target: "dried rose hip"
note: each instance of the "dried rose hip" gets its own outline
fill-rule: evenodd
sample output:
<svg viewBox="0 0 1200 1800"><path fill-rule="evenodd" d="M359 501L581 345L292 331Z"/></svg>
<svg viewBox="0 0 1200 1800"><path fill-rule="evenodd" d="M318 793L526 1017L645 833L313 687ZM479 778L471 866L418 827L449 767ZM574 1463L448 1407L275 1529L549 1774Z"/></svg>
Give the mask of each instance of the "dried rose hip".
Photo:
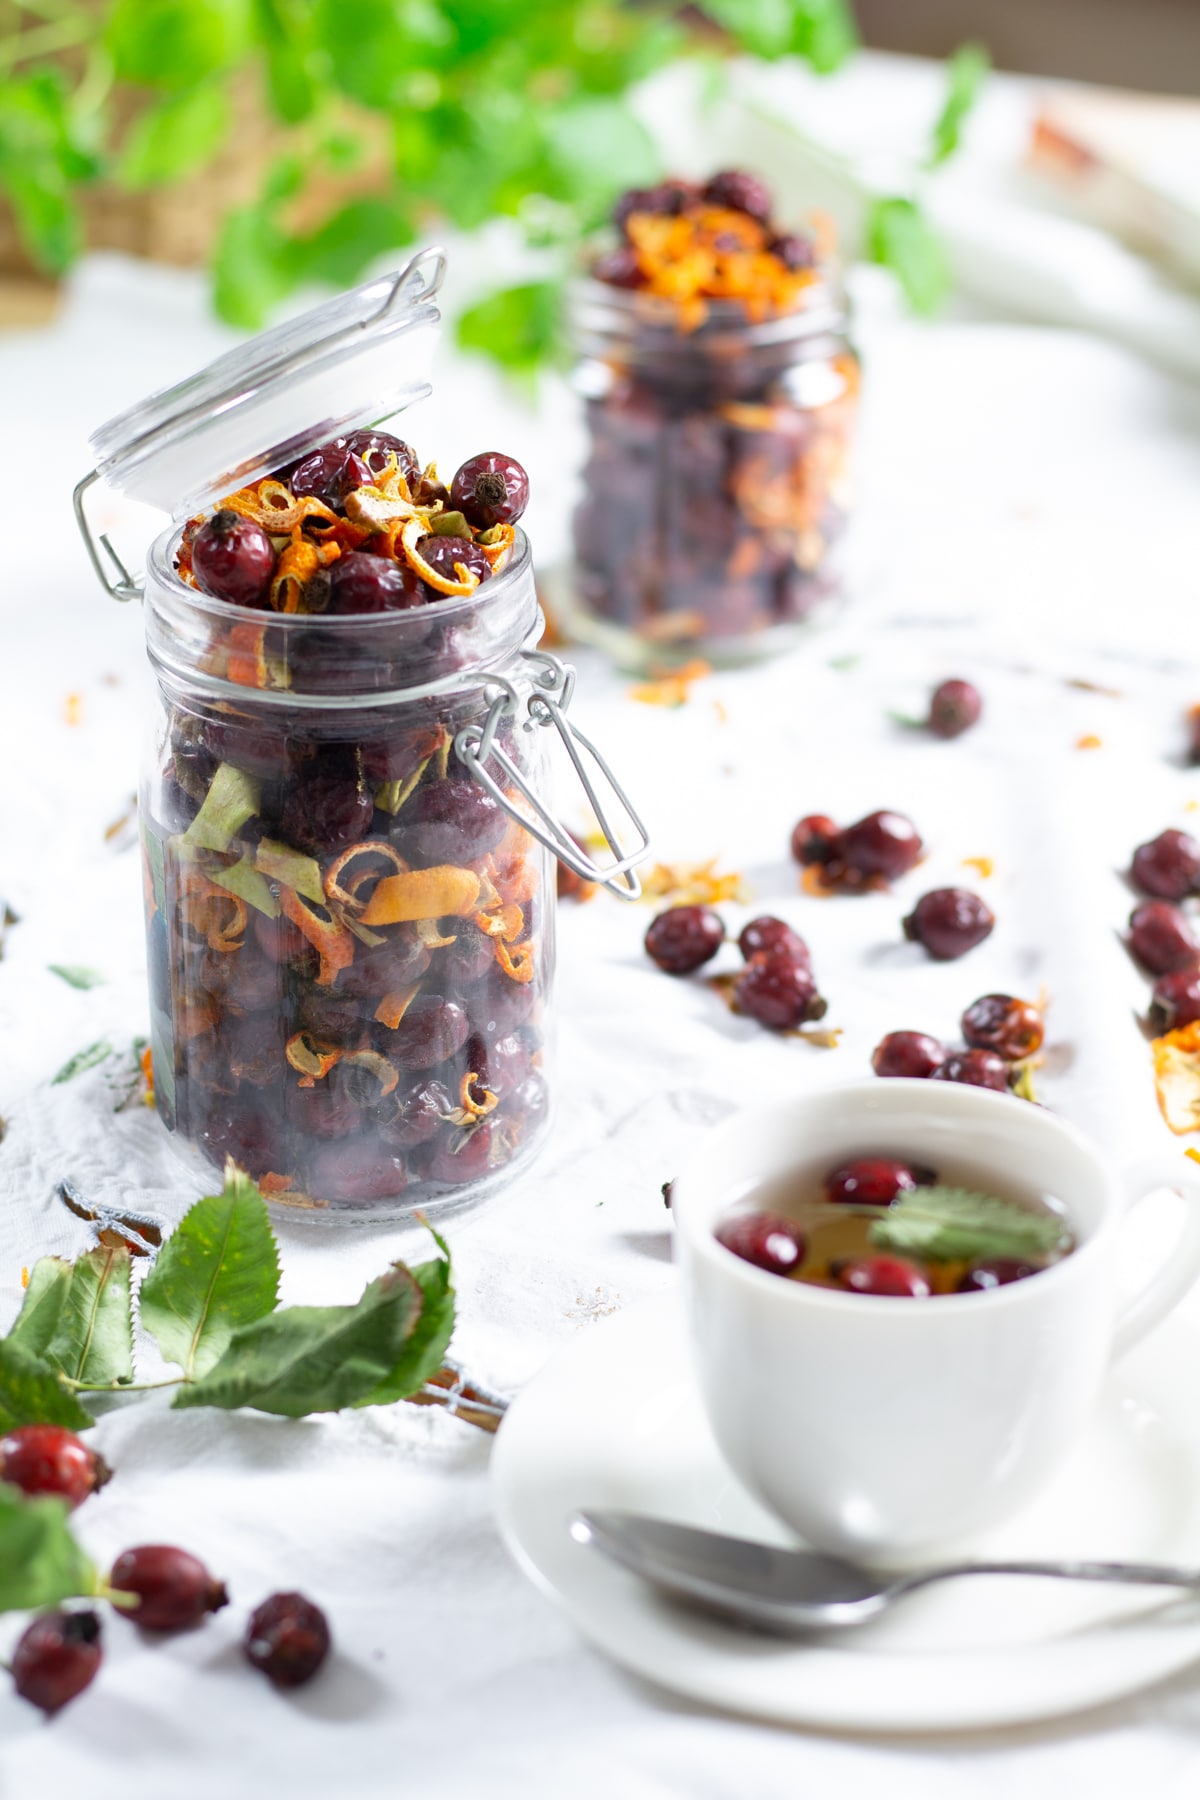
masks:
<svg viewBox="0 0 1200 1800"><path fill-rule="evenodd" d="M145 1629L160 1631L184 1629L229 1603L225 1585L212 1577L200 1559L182 1549L164 1545L140 1545L122 1553L112 1567L108 1584L114 1591L138 1596L135 1604L121 1607L126 1616Z"/></svg>
<svg viewBox="0 0 1200 1800"><path fill-rule="evenodd" d="M826 1197L832 1202L861 1205L889 1206L900 1193L930 1184L935 1177L929 1171L895 1159L883 1158L857 1159L838 1168L825 1178Z"/></svg>
<svg viewBox="0 0 1200 1800"><path fill-rule="evenodd" d="M279 1687L296 1687L312 1679L325 1660L331 1647L331 1637L326 1617L320 1608L300 1593L275 1593L260 1604L251 1616L244 1641L244 1652L248 1661Z"/></svg>
<svg viewBox="0 0 1200 1800"><path fill-rule="evenodd" d="M879 876L890 880L902 876L914 867L921 857L924 846L914 824L904 815L884 810L872 813L850 826L841 835L837 854L851 870L863 877Z"/></svg>
<svg viewBox="0 0 1200 1800"><path fill-rule="evenodd" d="M825 815L805 815L794 826L791 837L791 852L796 861L803 865L828 863L840 854L841 835L833 820Z"/></svg>
<svg viewBox="0 0 1200 1800"><path fill-rule="evenodd" d="M753 1017L769 1028L779 1030L794 1029L806 1022L823 1018L828 1005L817 991L816 982L811 970L782 953L776 952L754 958L738 977L734 989L737 1010Z"/></svg>
<svg viewBox="0 0 1200 1800"><path fill-rule="evenodd" d="M457 570L458 565L463 566L482 583L492 576L491 566L484 552L473 542L461 537L446 534L422 537L417 544L417 553L426 564L445 580L458 583L462 579Z"/></svg>
<svg viewBox="0 0 1200 1800"><path fill-rule="evenodd" d="M1132 912L1129 921L1129 948L1137 960L1151 973L1157 975L1200 966L1200 943L1193 934L1188 919L1178 907L1165 900L1141 902Z"/></svg>
<svg viewBox="0 0 1200 1800"><path fill-rule="evenodd" d="M665 972L678 975L692 972L711 959L725 940L725 926L713 908L697 905L671 907L655 917L647 931L644 942L648 955Z"/></svg>
<svg viewBox="0 0 1200 1800"><path fill-rule="evenodd" d="M211 597L241 606L259 607L265 604L275 569L275 550L267 533L259 524L230 509L221 509L201 527L192 543L192 573L200 590Z"/></svg>
<svg viewBox="0 0 1200 1800"><path fill-rule="evenodd" d="M932 890L919 900L912 914L903 921L904 936L920 943L935 960L952 960L962 956L989 936L995 925L994 916L984 901L971 891L959 888Z"/></svg>
<svg viewBox="0 0 1200 1800"><path fill-rule="evenodd" d="M457 471L451 483L451 507L461 512L475 529L482 531L501 524L514 524L522 517L529 500L529 481L525 470L515 459L502 453L488 452L472 456Z"/></svg>
<svg viewBox="0 0 1200 1800"><path fill-rule="evenodd" d="M334 562L329 572L330 592L326 615L360 614L405 610L425 604L430 597L427 586L407 563L395 562L385 557L360 551L351 551Z"/></svg>
<svg viewBox="0 0 1200 1800"><path fill-rule="evenodd" d="M1137 848L1132 858L1131 873L1136 884L1146 892L1158 898L1177 901L1200 889L1200 842L1183 831L1170 828Z"/></svg>
<svg viewBox="0 0 1200 1800"><path fill-rule="evenodd" d="M961 1027L965 1041L969 1047L993 1051L1007 1061L1016 1062L1032 1055L1040 1048L1044 1038L1044 1022L1040 1010L1031 1003L1006 994L987 994L973 1002L962 1014Z"/></svg>
<svg viewBox="0 0 1200 1800"><path fill-rule="evenodd" d="M631 245L623 244L598 256L592 266L591 272L594 279L619 288L635 289L645 285L638 255Z"/></svg>
<svg viewBox="0 0 1200 1800"><path fill-rule="evenodd" d="M931 696L927 725L930 731L944 739L956 738L977 723L982 711L982 699L977 689L969 682L959 679L950 679L940 683Z"/></svg>
<svg viewBox="0 0 1200 1800"><path fill-rule="evenodd" d="M981 1087L1000 1092L1009 1091L1009 1065L998 1055L990 1050L972 1048L964 1051L951 1053L932 1073L931 1078Z"/></svg>
<svg viewBox="0 0 1200 1800"><path fill-rule="evenodd" d="M110 1479L111 1472L103 1459L71 1431L59 1426L42 1424L18 1427L0 1439L0 1481L9 1482L28 1495L53 1494L65 1500L72 1510Z"/></svg>
<svg viewBox="0 0 1200 1800"><path fill-rule="evenodd" d="M905 1259L886 1255L874 1255L841 1263L836 1275L843 1286L853 1293L887 1297L929 1297L932 1292L931 1284L919 1266Z"/></svg>
<svg viewBox="0 0 1200 1800"><path fill-rule="evenodd" d="M957 1291L962 1292L988 1291L1023 1279L1040 1272L1040 1266L1013 1258L995 1258L978 1262L965 1272L957 1284Z"/></svg>
<svg viewBox="0 0 1200 1800"><path fill-rule="evenodd" d="M315 497L331 508L340 508L351 491L372 484L373 472L344 439L338 439L317 449L292 468L286 482L296 497Z"/></svg>
<svg viewBox="0 0 1200 1800"><path fill-rule="evenodd" d="M801 966L808 967L811 963L811 954L805 940L783 920L770 916L761 916L749 922L739 935L738 946L745 960L749 961L756 956L780 952Z"/></svg>
<svg viewBox="0 0 1200 1800"><path fill-rule="evenodd" d="M787 1276L800 1266L805 1252L805 1237L795 1222L783 1215L767 1211L756 1211L730 1215L717 1226L715 1233L718 1242L738 1257L769 1273Z"/></svg>
<svg viewBox="0 0 1200 1800"><path fill-rule="evenodd" d="M903 1030L886 1034L872 1053L872 1066L875 1074L882 1077L907 1078L929 1078L944 1060L947 1053L944 1045L927 1034Z"/></svg>
<svg viewBox="0 0 1200 1800"><path fill-rule="evenodd" d="M399 472L407 483L411 494L420 475L418 460L413 450L406 442L391 434L375 429L357 431L345 439L345 447L359 459L373 477L384 476L394 456Z"/></svg>
<svg viewBox="0 0 1200 1800"><path fill-rule="evenodd" d="M816 247L811 238L796 233L785 233L772 238L768 247L771 254L778 258L789 271L798 271L814 267L818 261Z"/></svg>
<svg viewBox="0 0 1200 1800"><path fill-rule="evenodd" d="M1194 1023L1200 1018L1200 970L1193 968L1173 970L1159 977L1153 988L1150 1010L1151 1024L1159 1033Z"/></svg>
<svg viewBox="0 0 1200 1800"><path fill-rule="evenodd" d="M17 1693L49 1715L55 1714L90 1684L102 1660L100 1620L93 1611L68 1612L51 1610L34 1619L21 1636L12 1657L12 1672Z"/></svg>
<svg viewBox="0 0 1200 1800"><path fill-rule="evenodd" d="M772 197L765 183L747 171L725 170L714 175L705 185L702 197L712 205L742 212L764 225L769 221L772 209Z"/></svg>

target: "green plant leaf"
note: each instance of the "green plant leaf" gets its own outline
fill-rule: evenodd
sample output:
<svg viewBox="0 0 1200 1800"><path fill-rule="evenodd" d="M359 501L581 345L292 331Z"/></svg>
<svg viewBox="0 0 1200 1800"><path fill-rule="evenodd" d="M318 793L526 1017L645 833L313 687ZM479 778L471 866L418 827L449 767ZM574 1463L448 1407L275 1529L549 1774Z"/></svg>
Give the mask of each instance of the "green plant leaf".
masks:
<svg viewBox="0 0 1200 1800"><path fill-rule="evenodd" d="M142 111L133 123L125 139L117 173L126 187L136 189L172 182L204 166L222 145L228 132L231 117L228 99L223 89L210 83L169 95Z"/></svg>
<svg viewBox="0 0 1200 1800"><path fill-rule="evenodd" d="M232 67L247 52L254 32L251 0L114 0L106 25L105 40L118 78L151 88L191 89L208 77Z"/></svg>
<svg viewBox="0 0 1200 1800"><path fill-rule="evenodd" d="M72 1536L68 1524L68 1510L64 1501L52 1496L29 1498L9 1483L0 1483L0 1611L37 1610L51 1607L68 1598L95 1594L97 1582L94 1568Z"/></svg>
<svg viewBox="0 0 1200 1800"><path fill-rule="evenodd" d="M68 1260L54 1255L38 1259L31 1271L20 1311L9 1332L7 1341L33 1357L43 1357L54 1334L70 1283L72 1266Z"/></svg>
<svg viewBox="0 0 1200 1800"><path fill-rule="evenodd" d="M83 139L78 121L73 116L65 76L59 68L47 66L0 82L0 190L8 195L24 245L40 269L53 276L62 273L80 252L82 241L78 210L71 191L74 183L90 178L98 170L98 159Z"/></svg>
<svg viewBox="0 0 1200 1800"><path fill-rule="evenodd" d="M62 1385L54 1368L16 1343L10 1338L0 1339L0 1434L22 1425L44 1423L61 1425L76 1431L89 1428L94 1422L72 1393Z"/></svg>
<svg viewBox="0 0 1200 1800"><path fill-rule="evenodd" d="M607 200L624 188L646 185L660 173L660 159L652 138L622 98L611 96L582 98L552 111L545 120L546 150L565 197L586 205L590 201Z"/></svg>
<svg viewBox="0 0 1200 1800"><path fill-rule="evenodd" d="M62 1084L97 1066L113 1054L113 1048L107 1040L99 1040L74 1055L63 1065L52 1079L52 1085Z"/></svg>
<svg viewBox="0 0 1200 1800"><path fill-rule="evenodd" d="M188 1380L204 1376L220 1360L236 1331L272 1313L277 1303L279 1274L278 1252L265 1203L254 1181L229 1162L222 1193L197 1200L165 1242L139 1293L140 1321L155 1338L165 1359L179 1364Z"/></svg>
<svg viewBox="0 0 1200 1800"><path fill-rule="evenodd" d="M986 48L970 42L959 47L947 63L947 89L941 112L933 127L927 162L927 167L936 167L949 158L958 148L963 124L976 101L990 68L990 61Z"/></svg>
<svg viewBox="0 0 1200 1800"><path fill-rule="evenodd" d="M483 351L513 373L530 374L547 359L558 341L560 294L555 282L538 282L518 285L495 292L461 313L457 323L457 338L461 347Z"/></svg>
<svg viewBox="0 0 1200 1800"><path fill-rule="evenodd" d="M443 1364L455 1325L455 1291L451 1282L451 1264L448 1255L410 1267L410 1273L422 1292L423 1302L419 1318L396 1363L384 1381L355 1404L359 1406L388 1404L415 1394Z"/></svg>
<svg viewBox="0 0 1200 1800"><path fill-rule="evenodd" d="M295 1418L352 1405L379 1386L398 1365L403 1347L418 1323L423 1292L404 1265L395 1265L382 1277L368 1286L357 1305L338 1307L297 1307L280 1310L235 1333L220 1360L202 1379L179 1390L173 1403L176 1408L211 1406L229 1409L244 1407Z"/></svg>
<svg viewBox="0 0 1200 1800"><path fill-rule="evenodd" d="M114 1246L101 1245L75 1259L62 1301L55 1329L44 1352L46 1360L72 1380L90 1386L105 1386L133 1379L131 1295L131 1256L127 1245Z"/></svg>
<svg viewBox="0 0 1200 1800"><path fill-rule="evenodd" d="M928 1186L903 1192L870 1228L871 1242L884 1248L936 1261L1043 1257L1063 1247L1068 1238L1062 1220L1051 1214L1030 1211L998 1196L945 1186Z"/></svg>
<svg viewBox="0 0 1200 1800"><path fill-rule="evenodd" d="M806 59L817 74L830 74L842 65L858 46L858 34L853 12L847 0L796 0L792 51Z"/></svg>
<svg viewBox="0 0 1200 1800"><path fill-rule="evenodd" d="M105 985L107 978L93 969L80 965L48 965L48 971L56 975L70 986L76 989L85 991L100 985Z"/></svg>
<svg viewBox="0 0 1200 1800"><path fill-rule="evenodd" d="M356 283L370 262L413 241L416 231L406 207L397 200L372 195L348 203L329 217L315 232L297 242L296 253L301 278L343 287Z"/></svg>
<svg viewBox="0 0 1200 1800"><path fill-rule="evenodd" d="M738 46L765 60L775 60L792 49L795 25L793 0L704 0L703 11L730 34Z"/></svg>
<svg viewBox="0 0 1200 1800"><path fill-rule="evenodd" d="M222 224L213 263L213 298L218 315L229 323L251 330L260 329L276 306L296 285L296 258L291 241L276 221L273 209L265 203L229 211Z"/></svg>
<svg viewBox="0 0 1200 1800"><path fill-rule="evenodd" d="M936 311L948 292L950 279L942 246L924 213L915 201L901 197L880 197L873 201L868 215L866 235L869 259L888 268L895 274L909 303L916 312L927 315Z"/></svg>

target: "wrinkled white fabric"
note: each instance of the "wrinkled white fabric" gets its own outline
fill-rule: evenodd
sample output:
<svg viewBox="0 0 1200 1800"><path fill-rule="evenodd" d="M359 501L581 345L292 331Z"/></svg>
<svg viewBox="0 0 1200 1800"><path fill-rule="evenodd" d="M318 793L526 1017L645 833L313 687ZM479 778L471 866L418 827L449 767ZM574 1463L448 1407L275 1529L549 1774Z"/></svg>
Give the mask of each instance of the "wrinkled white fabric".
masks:
<svg viewBox="0 0 1200 1800"><path fill-rule="evenodd" d="M674 1280L660 1186L703 1128L733 1106L867 1074L870 1046L901 1025L952 1035L961 1007L988 989L1049 992L1052 1045L1044 1096L1124 1160L1168 1145L1132 1012L1146 992L1114 936L1132 902L1118 872L1134 842L1191 816L1200 780L1180 764L1182 708L1200 697L1195 645L1200 399L1119 352L1071 335L984 324L901 325L864 319L867 403L853 593L838 620L774 665L713 677L675 712L640 706L600 663L581 655L578 714L634 789L663 859L716 857L747 875L756 909L781 912L807 936L842 1044L833 1051L775 1038L729 1013L701 983L658 974L640 949L649 912L606 899L561 910L556 1126L540 1164L487 1209L451 1227L462 1315L455 1353L481 1380L514 1392L562 1342ZM177 1413L151 1394L108 1413L95 1435L117 1476L77 1517L78 1534L101 1565L131 1542L179 1540L228 1580L235 1603L197 1632L152 1646L115 1618L95 1687L49 1728L0 1684L0 1791L14 1796L413 1795L738 1800L810 1794L983 1795L1190 1793L1200 1772L1200 1689L1192 1675L1081 1721L960 1741L837 1741L710 1715L627 1677L592 1653L509 1562L490 1519L487 1438L440 1414L403 1407L293 1423L246 1414ZM0 972L0 1325L16 1310L22 1265L88 1241L52 1196L57 1180L170 1220L200 1191L144 1107L116 1110L131 1071L127 1046L145 1028L138 855L103 841L133 792L142 706L140 618L99 593L70 524L68 500L90 425L219 347L197 282L98 258L82 268L63 319L50 333L0 342L4 664L0 888L18 912ZM558 389L528 414L485 372L447 356L438 395L411 429L444 464L493 442L526 460L534 481L533 535L551 553L563 543L574 424ZM881 805L910 811L929 842L930 860L894 894L828 903L801 897L786 849L791 822L809 809L848 819ZM301 1587L328 1608L338 1654L320 1682L282 1698L243 1667L236 1646L248 1606L279 1587ZM285 1301L351 1299L412 1234L282 1228ZM922 889L960 880L982 888L1000 923L965 962L936 966L900 939L899 918ZM983 724L947 745L892 723L950 673L976 678L987 699ZM70 1083L50 1081L74 1051L107 1037L114 1057ZM77 993L47 971L52 962L94 966L107 984ZM65 722L67 694L80 695L80 723ZM988 880L962 863L993 857ZM20 1621L1 1620L5 1654Z"/></svg>

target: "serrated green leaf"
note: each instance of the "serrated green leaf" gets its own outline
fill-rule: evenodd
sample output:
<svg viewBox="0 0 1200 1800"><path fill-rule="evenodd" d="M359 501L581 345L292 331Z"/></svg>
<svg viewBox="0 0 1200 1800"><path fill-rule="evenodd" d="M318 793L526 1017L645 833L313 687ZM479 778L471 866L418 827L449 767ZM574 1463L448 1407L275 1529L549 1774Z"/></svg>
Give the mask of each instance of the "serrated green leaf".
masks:
<svg viewBox="0 0 1200 1800"><path fill-rule="evenodd" d="M870 260L889 268L896 276L911 307L919 314L933 313L945 298L950 285L949 274L942 246L927 218L915 201L901 197L881 197L872 202L867 221L867 247Z"/></svg>
<svg viewBox="0 0 1200 1800"><path fill-rule="evenodd" d="M43 1357L56 1329L71 1279L72 1265L68 1260L54 1255L38 1259L31 1272L20 1311L9 1332L7 1341L33 1357Z"/></svg>
<svg viewBox="0 0 1200 1800"><path fill-rule="evenodd" d="M1062 1220L1050 1213L1034 1212L995 1195L946 1186L928 1186L902 1193L870 1228L871 1242L884 1248L935 1261L979 1260L997 1258L1041 1258L1063 1248L1068 1238Z"/></svg>
<svg viewBox="0 0 1200 1800"><path fill-rule="evenodd" d="M234 65L248 49L253 28L250 0L115 0L106 23L105 39L118 78L152 88L186 89Z"/></svg>
<svg viewBox="0 0 1200 1800"><path fill-rule="evenodd" d="M246 1407L294 1418L353 1405L382 1384L399 1363L403 1347L418 1323L423 1292L409 1271L398 1264L366 1289L357 1305L338 1307L295 1307L276 1312L235 1333L221 1359L204 1378L179 1390L173 1403L178 1408L213 1406L228 1409Z"/></svg>
<svg viewBox="0 0 1200 1800"><path fill-rule="evenodd" d="M68 1598L93 1595L97 1587L95 1569L72 1536L68 1524L68 1509L64 1501L52 1496L28 1498L10 1484L0 1482L0 1611L46 1609Z"/></svg>
<svg viewBox="0 0 1200 1800"><path fill-rule="evenodd" d="M52 1079L52 1085L62 1084L97 1066L113 1054L113 1048L107 1040L99 1040L72 1056L60 1069Z"/></svg>
<svg viewBox="0 0 1200 1800"><path fill-rule="evenodd" d="M236 1331L272 1313L277 1303L279 1273L278 1252L267 1209L258 1188L248 1175L229 1163L222 1193L201 1199L190 1208L161 1249L154 1267L142 1283L139 1301L140 1321L156 1340L165 1358L180 1365L187 1380L205 1375L222 1357Z"/></svg>
<svg viewBox="0 0 1200 1800"><path fill-rule="evenodd" d="M125 139L118 167L118 176L127 188L138 189L174 181L197 170L210 160L226 138L231 116L228 98L221 88L210 83L169 95L144 110L135 119Z"/></svg>
<svg viewBox="0 0 1200 1800"><path fill-rule="evenodd" d="M419 1318L396 1363L385 1380L356 1404L360 1406L389 1404L414 1394L443 1364L455 1325L455 1291L451 1282L451 1265L448 1254L444 1257L413 1266L409 1270L422 1293L423 1301Z"/></svg>
<svg viewBox="0 0 1200 1800"><path fill-rule="evenodd" d="M132 1379L131 1255L127 1245L112 1246L102 1245L75 1258L54 1331L45 1351L45 1359L72 1380L91 1386L105 1386Z"/></svg>
<svg viewBox="0 0 1200 1800"><path fill-rule="evenodd" d="M93 969L80 965L48 965L48 971L56 975L70 986L78 990L86 991L100 985L105 985L107 978Z"/></svg>
<svg viewBox="0 0 1200 1800"><path fill-rule="evenodd" d="M230 848L231 841L247 820L257 813L260 802L259 782L232 764L221 763L215 772L201 807L183 835L183 841L192 846L222 852Z"/></svg>
<svg viewBox="0 0 1200 1800"><path fill-rule="evenodd" d="M61 1384L54 1367L13 1342L11 1338L0 1339L0 1434L22 1425L44 1423L61 1425L76 1431L89 1428L94 1422L72 1393Z"/></svg>
<svg viewBox="0 0 1200 1800"><path fill-rule="evenodd" d="M949 158L958 148L965 119L974 106L990 67L990 60L986 49L977 44L965 44L956 50L947 65L947 89L942 109L932 131L927 166L936 167Z"/></svg>

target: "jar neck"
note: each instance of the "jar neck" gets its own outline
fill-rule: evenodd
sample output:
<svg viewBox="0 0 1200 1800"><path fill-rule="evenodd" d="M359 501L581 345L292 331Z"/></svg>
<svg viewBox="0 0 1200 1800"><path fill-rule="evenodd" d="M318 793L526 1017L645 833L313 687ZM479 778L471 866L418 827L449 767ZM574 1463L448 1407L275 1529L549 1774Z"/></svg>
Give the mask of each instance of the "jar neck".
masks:
<svg viewBox="0 0 1200 1800"><path fill-rule="evenodd" d="M175 529L157 539L148 559L144 601L148 656L162 679L221 703L287 712L332 711L407 702L482 686L524 648L537 641L543 625L535 587L529 541L518 529L511 564L468 595L402 611L367 615L282 614L230 605L204 595L182 581L173 566L182 531Z"/></svg>

